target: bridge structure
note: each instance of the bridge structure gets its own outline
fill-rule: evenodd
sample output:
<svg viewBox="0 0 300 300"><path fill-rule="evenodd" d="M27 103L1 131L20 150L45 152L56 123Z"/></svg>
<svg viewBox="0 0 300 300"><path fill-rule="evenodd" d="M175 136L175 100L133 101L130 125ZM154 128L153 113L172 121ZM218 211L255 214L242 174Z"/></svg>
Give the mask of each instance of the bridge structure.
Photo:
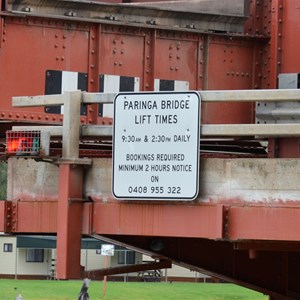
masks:
<svg viewBox="0 0 300 300"><path fill-rule="evenodd" d="M299 107L300 96L298 81L299 77L298 44L294 37L298 34L297 1L237 1L234 7L225 1L195 1L188 11L179 6L185 1L179 1L175 10L168 2L138 3L67 1L1 1L0 24L0 77L1 157L8 162L7 200L0 202L0 231L12 234L42 234L57 235L57 279L78 278L83 275L80 266L80 240L82 235L88 235L144 252L159 260L150 269L169 267L171 262L266 293L273 299L298 299L300 293L298 284L300 259L299 212ZM138 94L143 91L158 94L187 93L195 90L201 99L201 115L199 124L199 171L197 196L187 201L178 197L147 199L116 199L112 192L114 131L113 101L120 92ZM26 132L39 132L41 137L39 153L31 156L8 156L6 134L21 133L21 139ZM151 266L139 265L115 270L94 270L89 276L145 270ZM130 179L130 173L124 172L124 182ZM170 178L177 175L169 171ZM127 118L125 112L120 118Z"/></svg>

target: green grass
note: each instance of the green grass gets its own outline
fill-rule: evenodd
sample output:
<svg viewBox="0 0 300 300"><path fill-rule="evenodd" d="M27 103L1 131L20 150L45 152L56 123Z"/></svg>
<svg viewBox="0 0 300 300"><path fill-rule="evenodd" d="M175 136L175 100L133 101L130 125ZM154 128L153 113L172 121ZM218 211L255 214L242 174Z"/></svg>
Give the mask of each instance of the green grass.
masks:
<svg viewBox="0 0 300 300"><path fill-rule="evenodd" d="M232 284L194 283L140 283L107 282L106 297L103 297L103 281L92 281L88 290L91 300L148 300L187 300L191 299L204 300L222 300L226 299L259 300L266 300L268 297L261 294ZM25 300L48 300L52 299L63 300L76 300L83 281L63 281L29 280L12 280L0 279L0 300L11 300L21 293Z"/></svg>

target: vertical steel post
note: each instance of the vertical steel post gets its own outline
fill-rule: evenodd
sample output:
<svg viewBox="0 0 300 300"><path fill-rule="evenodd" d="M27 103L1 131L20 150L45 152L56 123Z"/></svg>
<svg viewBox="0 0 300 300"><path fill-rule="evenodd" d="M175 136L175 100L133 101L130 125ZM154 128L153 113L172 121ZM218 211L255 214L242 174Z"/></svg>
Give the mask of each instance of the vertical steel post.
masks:
<svg viewBox="0 0 300 300"><path fill-rule="evenodd" d="M80 119L80 114L81 92L78 91L74 92L69 92L65 94L64 109L63 136L63 159L59 166L59 192L57 222L57 279L71 279L80 278L81 272L80 264L82 215L82 202L83 186L83 171L81 165L76 165L76 160L79 156L79 141Z"/></svg>

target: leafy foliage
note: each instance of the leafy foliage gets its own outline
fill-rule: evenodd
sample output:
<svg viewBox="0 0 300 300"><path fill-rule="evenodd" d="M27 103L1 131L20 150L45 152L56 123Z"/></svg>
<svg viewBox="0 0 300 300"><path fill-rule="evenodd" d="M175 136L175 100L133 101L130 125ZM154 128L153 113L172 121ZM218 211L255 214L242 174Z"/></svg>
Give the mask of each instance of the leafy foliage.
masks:
<svg viewBox="0 0 300 300"><path fill-rule="evenodd" d="M7 185L7 164L3 162L0 162L0 200L4 200L6 199Z"/></svg>

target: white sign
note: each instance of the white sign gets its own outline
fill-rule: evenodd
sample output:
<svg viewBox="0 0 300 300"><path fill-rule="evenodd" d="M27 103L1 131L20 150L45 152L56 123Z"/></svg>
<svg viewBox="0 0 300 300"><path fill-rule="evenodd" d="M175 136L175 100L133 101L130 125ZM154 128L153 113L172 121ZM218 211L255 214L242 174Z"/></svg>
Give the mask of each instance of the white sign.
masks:
<svg viewBox="0 0 300 300"><path fill-rule="evenodd" d="M102 244L101 247L101 255L110 256L114 256L114 245L108 244Z"/></svg>
<svg viewBox="0 0 300 300"><path fill-rule="evenodd" d="M113 184L112 191L115 198L128 199L179 200L191 200L197 197L198 192L199 174L200 101L200 95L195 92L161 92L157 93L122 93L117 95L114 102L114 129L113 152Z"/></svg>

